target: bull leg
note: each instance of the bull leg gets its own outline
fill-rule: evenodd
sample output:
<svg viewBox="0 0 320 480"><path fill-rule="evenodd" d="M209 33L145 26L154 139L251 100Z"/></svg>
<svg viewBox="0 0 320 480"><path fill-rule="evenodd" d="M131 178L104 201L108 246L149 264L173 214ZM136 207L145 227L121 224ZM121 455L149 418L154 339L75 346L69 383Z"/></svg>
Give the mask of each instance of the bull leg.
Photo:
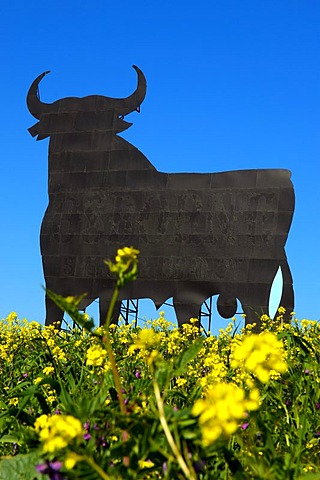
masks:
<svg viewBox="0 0 320 480"><path fill-rule="evenodd" d="M193 303L188 303L184 301L180 301L176 299L173 299L173 303L177 319L178 325L180 328L183 324L190 323L190 318L199 318L200 306L200 305Z"/></svg>
<svg viewBox="0 0 320 480"><path fill-rule="evenodd" d="M109 302L104 298L99 297L99 308L100 326L105 324L107 316L109 306ZM121 301L117 301L115 304L114 309L112 313L111 322L109 323L118 324L119 317L120 315Z"/></svg>
<svg viewBox="0 0 320 480"><path fill-rule="evenodd" d="M259 330L261 322L260 321L260 317L264 314L268 314L269 310L269 300L271 285L263 283L264 284L259 284L249 285L248 291L245 298L241 297L239 298L242 304L243 309L245 316L245 325L255 323L257 325L256 329Z"/></svg>
<svg viewBox="0 0 320 480"><path fill-rule="evenodd" d="M50 298L46 296L45 299L46 316L45 323L46 326L52 325L54 323L58 321L62 322L63 318L63 310L56 305ZM61 324L60 322L60 326L61 328Z"/></svg>

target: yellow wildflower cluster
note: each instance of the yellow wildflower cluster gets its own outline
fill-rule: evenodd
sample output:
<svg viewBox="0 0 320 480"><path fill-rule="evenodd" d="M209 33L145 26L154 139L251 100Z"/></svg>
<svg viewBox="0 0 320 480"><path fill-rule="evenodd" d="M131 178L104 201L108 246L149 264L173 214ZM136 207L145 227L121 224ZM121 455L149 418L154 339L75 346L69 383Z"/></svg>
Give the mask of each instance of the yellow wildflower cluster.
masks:
<svg viewBox="0 0 320 480"><path fill-rule="evenodd" d="M57 415L49 416L44 414L37 418L34 425L36 431L39 435L40 440L43 442L43 451L45 452L52 453L67 447L71 441L77 438L81 438L84 432L84 430L80 420L70 415Z"/></svg>
<svg viewBox="0 0 320 480"><path fill-rule="evenodd" d="M39 331L39 335L45 340L47 345L51 351L52 355L55 360L59 360L64 362L68 360L63 349L56 343L59 338L58 334L59 336L63 335L59 328L58 329L59 322L56 324L50 325L45 327Z"/></svg>
<svg viewBox="0 0 320 480"><path fill-rule="evenodd" d="M257 389L253 389L247 398L244 390L237 386L231 383L218 383L208 390L205 398L197 400L192 409L192 414L199 417L199 424L202 436L202 442L204 446L208 446L217 440L222 435L228 436L235 432L239 425L239 422L245 418L248 412L258 409L259 405L259 393Z"/></svg>
<svg viewBox="0 0 320 480"><path fill-rule="evenodd" d="M186 345L190 344L190 340L197 338L201 332L198 326L198 318L191 318L188 323L182 325L181 328L169 328L167 332L166 347L167 352L171 355L176 355L183 351ZM166 328L170 327L172 324L167 323L167 326L164 322L163 324Z"/></svg>
<svg viewBox="0 0 320 480"><path fill-rule="evenodd" d="M159 318L151 322L153 327L155 330L159 329L163 331L166 330L171 330L169 329L173 328L173 323L166 320L165 317L165 313L164 311L160 311L159 314Z"/></svg>
<svg viewBox="0 0 320 480"><path fill-rule="evenodd" d="M138 333L133 333L132 336L133 343L129 346L128 353L129 356L135 355L137 359L138 358L142 359L150 365L155 361L160 359L159 353L157 349L160 345L164 338L164 334L161 332L157 332L152 328L144 328L140 329Z"/></svg>
<svg viewBox="0 0 320 480"><path fill-rule="evenodd" d="M0 361L2 360L9 364L13 361L15 352L23 345L37 337L39 334L40 324L33 322L29 322L25 319L20 321L17 317L17 312L11 312L6 318L0 321L0 330L1 334L0 339Z"/></svg>
<svg viewBox="0 0 320 480"><path fill-rule="evenodd" d="M318 327L319 323L317 321L313 320L302 319L300 323L303 330L307 330L308 329L313 328L313 329Z"/></svg>
<svg viewBox="0 0 320 480"><path fill-rule="evenodd" d="M283 344L274 333L266 331L259 334L252 334L243 338L241 342L235 345L231 356L231 360L230 364L233 369L242 368L248 372L253 374L263 383L267 383L272 375L272 374L277 373L279 374L287 371L287 364L285 360L285 353Z"/></svg>
<svg viewBox="0 0 320 480"><path fill-rule="evenodd" d="M104 363L107 356L107 351L100 346L98 345L94 345L90 347L89 347L86 353L86 363L87 365L98 366L102 366Z"/></svg>
<svg viewBox="0 0 320 480"><path fill-rule="evenodd" d="M134 340L133 344L129 347L129 353L133 352L138 349L150 350L157 346L158 346L161 341L161 334L157 332L152 328L142 328L138 333L138 334Z"/></svg>
<svg viewBox="0 0 320 480"><path fill-rule="evenodd" d="M45 376L46 375L51 375L54 371L54 367L52 366L48 366L46 367L42 370Z"/></svg>

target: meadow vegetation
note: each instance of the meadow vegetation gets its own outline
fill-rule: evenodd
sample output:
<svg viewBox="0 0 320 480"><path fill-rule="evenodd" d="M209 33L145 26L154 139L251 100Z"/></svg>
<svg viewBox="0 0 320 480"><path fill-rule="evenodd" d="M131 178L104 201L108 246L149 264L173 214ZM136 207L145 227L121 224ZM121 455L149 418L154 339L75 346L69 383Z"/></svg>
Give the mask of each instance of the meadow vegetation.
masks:
<svg viewBox="0 0 320 480"><path fill-rule="evenodd" d="M137 277L138 250L126 247L119 250L115 262L108 261L109 268L116 275L116 284L105 326L96 328L92 319L77 309L82 297L63 298L51 292L47 292L72 318L75 326L67 330L60 329L59 325L43 326L38 323L19 320L14 312L0 322L0 480L126 479L255 480L315 480L320 478L320 326L317 321L297 320L292 312L290 324L283 321L284 309L280 308L276 320L262 315L259 334L251 324L239 330L235 319L216 336L205 334L195 318L180 328L166 321L162 312L157 320L147 322L143 328L122 324L110 324L113 306L123 285Z"/></svg>

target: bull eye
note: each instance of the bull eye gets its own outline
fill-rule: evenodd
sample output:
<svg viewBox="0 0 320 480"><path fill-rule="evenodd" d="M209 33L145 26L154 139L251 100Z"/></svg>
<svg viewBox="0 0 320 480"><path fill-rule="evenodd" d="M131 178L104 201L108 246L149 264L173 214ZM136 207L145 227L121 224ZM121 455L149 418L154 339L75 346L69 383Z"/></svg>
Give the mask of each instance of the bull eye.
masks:
<svg viewBox="0 0 320 480"><path fill-rule="evenodd" d="M232 317L236 314L237 310L237 299L234 297L228 297L224 294L220 294L217 301L217 309L219 313L222 317L227 319Z"/></svg>

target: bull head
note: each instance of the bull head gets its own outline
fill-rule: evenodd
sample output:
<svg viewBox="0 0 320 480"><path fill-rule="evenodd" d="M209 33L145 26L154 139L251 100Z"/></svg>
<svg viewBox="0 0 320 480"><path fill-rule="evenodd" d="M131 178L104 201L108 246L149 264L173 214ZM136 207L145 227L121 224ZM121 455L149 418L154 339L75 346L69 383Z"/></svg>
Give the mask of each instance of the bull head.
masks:
<svg viewBox="0 0 320 480"><path fill-rule="evenodd" d="M62 133L61 131L55 132L51 130L52 126L56 123L49 119L61 114L65 116L64 123L65 133L77 130L77 124L81 123L81 115L85 114L86 117L90 111L95 117L95 122L99 123L99 129L116 133L122 132L133 124L123 120L124 116L134 111L140 111L140 106L145 97L146 91L146 80L144 74L137 66L133 66L137 73L137 88L131 95L126 98L113 98L97 95L93 95L81 98L76 97L72 97L61 99L49 104L41 101L39 95L39 83L49 71L40 74L33 82L27 94L27 105L30 112L39 121L29 129L30 134L40 140L47 137L52 133ZM61 129L61 121L59 124Z"/></svg>

